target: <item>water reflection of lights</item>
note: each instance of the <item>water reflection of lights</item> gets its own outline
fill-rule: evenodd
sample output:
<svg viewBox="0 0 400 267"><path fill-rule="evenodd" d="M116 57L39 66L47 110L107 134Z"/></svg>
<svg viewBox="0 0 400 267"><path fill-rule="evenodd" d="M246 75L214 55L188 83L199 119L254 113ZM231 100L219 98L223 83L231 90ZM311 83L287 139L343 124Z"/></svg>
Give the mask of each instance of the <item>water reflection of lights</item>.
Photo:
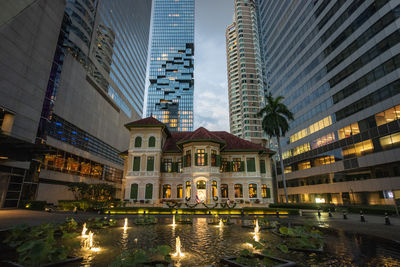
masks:
<svg viewBox="0 0 400 267"><path fill-rule="evenodd" d="M259 242L259 235L260 227L259 229L258 219L256 219L254 231L254 235L253 237L256 242Z"/></svg>
<svg viewBox="0 0 400 267"><path fill-rule="evenodd" d="M223 226L223 221L224 220L220 219L219 224L217 227L222 228Z"/></svg>
<svg viewBox="0 0 400 267"><path fill-rule="evenodd" d="M176 226L175 217L175 215L173 215L173 218L172 225L170 226L175 227Z"/></svg>
<svg viewBox="0 0 400 267"><path fill-rule="evenodd" d="M128 220L129 219L125 218L124 225L123 230L124 228L124 231L125 233L128 227Z"/></svg>

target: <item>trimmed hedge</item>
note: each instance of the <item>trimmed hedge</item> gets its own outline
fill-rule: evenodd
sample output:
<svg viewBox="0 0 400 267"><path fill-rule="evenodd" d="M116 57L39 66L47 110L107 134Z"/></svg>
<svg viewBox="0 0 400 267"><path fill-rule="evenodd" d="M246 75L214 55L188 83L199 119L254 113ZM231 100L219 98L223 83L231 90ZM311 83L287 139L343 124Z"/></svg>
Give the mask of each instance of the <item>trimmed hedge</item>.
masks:
<svg viewBox="0 0 400 267"><path fill-rule="evenodd" d="M150 207L120 207L118 208L109 209L111 213L133 213L142 214L144 210L147 213L152 213L167 214L176 213L174 208ZM271 215L275 215L276 209L269 208L251 207L244 207L243 210L245 214L265 214L267 213ZM192 209L188 208L177 208L180 212L184 211L184 214L208 214L209 209L203 208ZM212 212L217 212L223 214L235 214L240 215L242 209L227 209L217 208L215 209L211 209ZM290 215L298 215L299 213L298 209L279 209L280 212L286 212Z"/></svg>
<svg viewBox="0 0 400 267"><path fill-rule="evenodd" d="M396 211L394 206L384 205L375 205L365 206L359 205L361 206L340 206L340 208L347 209L348 212L355 213L359 213L361 209L362 210L364 214L370 214L383 215L387 212L390 215L396 214Z"/></svg>
<svg viewBox="0 0 400 267"><path fill-rule="evenodd" d="M44 210L47 203L46 201L20 201L20 208L28 209L33 210Z"/></svg>
<svg viewBox="0 0 400 267"><path fill-rule="evenodd" d="M59 207L63 210L67 210L71 211L76 207L80 210L86 211L91 210L93 211L100 210L112 207L119 207L122 205L124 205L121 201L117 200L102 202L90 200L59 200L58 203L59 203Z"/></svg>
<svg viewBox="0 0 400 267"><path fill-rule="evenodd" d="M324 211L328 211L329 209L332 211L334 211L336 207L332 204L328 204L304 203L274 203L269 205L270 208L277 208L282 209L280 208L289 209L308 209L315 210L320 209Z"/></svg>

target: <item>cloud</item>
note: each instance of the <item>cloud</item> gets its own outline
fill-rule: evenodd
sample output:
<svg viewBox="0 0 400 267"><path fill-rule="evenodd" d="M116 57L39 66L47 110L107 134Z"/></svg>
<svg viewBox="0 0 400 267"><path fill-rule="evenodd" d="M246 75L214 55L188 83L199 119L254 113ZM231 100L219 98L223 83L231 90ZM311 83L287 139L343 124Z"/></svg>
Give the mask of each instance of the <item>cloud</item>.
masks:
<svg viewBox="0 0 400 267"><path fill-rule="evenodd" d="M213 2L207 1L198 1L196 4L196 21L195 44L195 62L194 73L195 79L194 102L194 130L201 126L211 130L220 130L229 131L229 109L228 98L226 57L225 31L227 26L232 23L232 14L233 10L232 1L224 1L219 2L218 11L211 8Z"/></svg>

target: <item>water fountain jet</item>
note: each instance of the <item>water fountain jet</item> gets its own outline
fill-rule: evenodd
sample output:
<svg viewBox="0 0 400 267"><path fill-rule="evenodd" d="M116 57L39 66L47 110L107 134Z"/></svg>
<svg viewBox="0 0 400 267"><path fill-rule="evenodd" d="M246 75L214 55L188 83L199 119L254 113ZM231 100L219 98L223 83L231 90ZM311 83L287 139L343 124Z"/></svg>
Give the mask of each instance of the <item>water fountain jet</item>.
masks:
<svg viewBox="0 0 400 267"><path fill-rule="evenodd" d="M84 222L82 231L81 236L82 238L86 238L89 236L87 235L86 234L86 233L88 229L86 227L86 222L85 224Z"/></svg>
<svg viewBox="0 0 400 267"><path fill-rule="evenodd" d="M125 218L124 227L123 226L124 231L126 231L128 227L128 220L129 219Z"/></svg>
<svg viewBox="0 0 400 267"><path fill-rule="evenodd" d="M177 238L176 236L176 251L173 255L173 256L178 257L183 257L184 255L184 253L182 253L181 248L181 243L179 235Z"/></svg>

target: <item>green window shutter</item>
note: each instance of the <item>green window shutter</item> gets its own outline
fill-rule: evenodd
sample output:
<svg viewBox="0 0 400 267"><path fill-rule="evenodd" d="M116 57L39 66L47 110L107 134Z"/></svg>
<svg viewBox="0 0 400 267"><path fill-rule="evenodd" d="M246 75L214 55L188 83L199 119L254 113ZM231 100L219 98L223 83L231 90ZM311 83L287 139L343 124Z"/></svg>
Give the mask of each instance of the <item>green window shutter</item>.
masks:
<svg viewBox="0 0 400 267"><path fill-rule="evenodd" d="M188 167L187 164L187 156L183 156L183 165L184 167Z"/></svg>
<svg viewBox="0 0 400 267"><path fill-rule="evenodd" d="M135 140L135 145L133 146L137 147L141 147L142 142L142 138L140 137L136 137Z"/></svg>
<svg viewBox="0 0 400 267"><path fill-rule="evenodd" d="M154 158L150 158L150 160L148 157L147 164L147 171L154 171Z"/></svg>
<svg viewBox="0 0 400 267"><path fill-rule="evenodd" d="M206 152L204 156L205 162L205 166L209 165L208 164L208 155Z"/></svg>
<svg viewBox="0 0 400 267"><path fill-rule="evenodd" d="M232 172L233 170L233 162L227 162L227 172Z"/></svg>
<svg viewBox="0 0 400 267"><path fill-rule="evenodd" d="M173 162L172 165L172 172L177 172L178 170L178 162Z"/></svg>
<svg viewBox="0 0 400 267"><path fill-rule="evenodd" d="M165 165L164 162L161 161L160 168L160 172L165 172L165 167L164 169Z"/></svg>
<svg viewBox="0 0 400 267"><path fill-rule="evenodd" d="M134 183L136 184L131 184L131 188L130 197L132 199L137 199L138 195L138 184Z"/></svg>
<svg viewBox="0 0 400 267"><path fill-rule="evenodd" d="M266 173L266 171L265 160L260 160L260 172L262 173Z"/></svg>
<svg viewBox="0 0 400 267"><path fill-rule="evenodd" d="M248 158L247 161L247 171L250 172L255 172L255 159L253 158Z"/></svg>
<svg viewBox="0 0 400 267"><path fill-rule="evenodd" d="M240 166L240 172L244 172L245 168L245 162L243 161L241 161Z"/></svg>
<svg viewBox="0 0 400 267"><path fill-rule="evenodd" d="M198 154L196 152L195 154L195 165L198 166L198 161L197 163L198 158Z"/></svg>
<svg viewBox="0 0 400 267"><path fill-rule="evenodd" d="M133 171L140 171L140 157L134 157L133 167Z"/></svg>
<svg viewBox="0 0 400 267"><path fill-rule="evenodd" d="M267 198L271 198L271 193L270 188L267 188Z"/></svg>
<svg viewBox="0 0 400 267"><path fill-rule="evenodd" d="M221 166L221 156L220 155L216 155L216 166L219 167Z"/></svg>
<svg viewBox="0 0 400 267"><path fill-rule="evenodd" d="M153 191L153 184L146 184L145 199L152 199Z"/></svg>
<svg viewBox="0 0 400 267"><path fill-rule="evenodd" d="M151 136L149 139L149 143L148 146L151 147L155 147L155 141L156 141L155 137Z"/></svg>

